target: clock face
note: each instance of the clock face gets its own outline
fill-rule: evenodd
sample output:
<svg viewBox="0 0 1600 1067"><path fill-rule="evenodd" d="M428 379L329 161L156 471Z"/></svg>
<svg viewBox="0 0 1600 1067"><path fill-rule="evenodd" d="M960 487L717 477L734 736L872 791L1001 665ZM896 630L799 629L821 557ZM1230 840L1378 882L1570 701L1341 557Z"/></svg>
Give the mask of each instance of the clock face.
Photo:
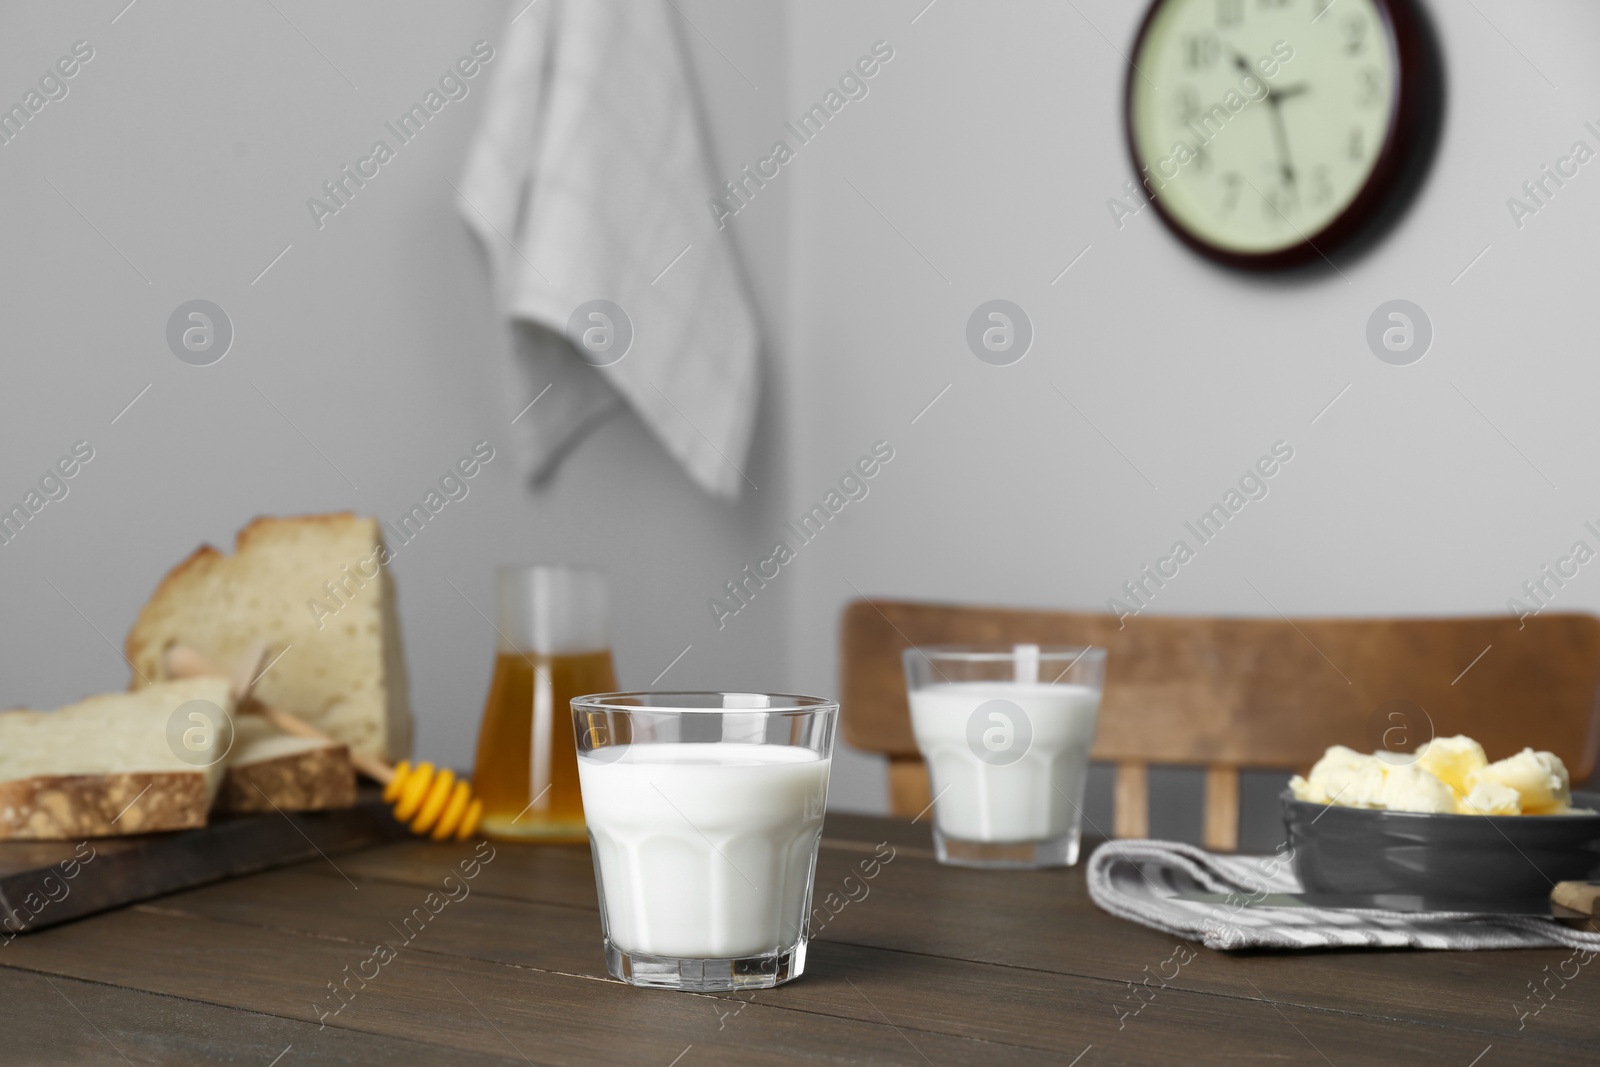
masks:
<svg viewBox="0 0 1600 1067"><path fill-rule="evenodd" d="M1129 138L1141 180L1168 222L1192 245L1234 262L1267 265L1315 256L1319 237L1350 223L1355 206L1375 211L1374 188L1393 168L1405 72L1391 4L1382 0L1156 0L1136 45L1128 92Z"/></svg>

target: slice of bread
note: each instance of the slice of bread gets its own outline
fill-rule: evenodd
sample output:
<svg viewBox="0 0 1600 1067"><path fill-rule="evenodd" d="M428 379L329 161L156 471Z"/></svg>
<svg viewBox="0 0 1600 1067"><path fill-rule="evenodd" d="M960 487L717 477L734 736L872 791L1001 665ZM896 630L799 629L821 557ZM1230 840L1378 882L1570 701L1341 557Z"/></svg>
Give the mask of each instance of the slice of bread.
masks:
<svg viewBox="0 0 1600 1067"><path fill-rule="evenodd" d="M310 811L354 806L356 795L356 773L346 745L284 734L257 714L236 715L234 744L226 759L226 772L216 804L218 811L233 812Z"/></svg>
<svg viewBox="0 0 1600 1067"><path fill-rule="evenodd" d="M344 513L284 518L259 517L238 533L232 557L204 545L169 573L141 611L126 640L126 654L136 668L132 687L166 677L162 656L174 642L191 646L220 664L234 665L256 639L270 643L273 658L254 690L258 699L296 714L354 751L392 761L409 756L412 728L393 583L386 565L389 557L376 520Z"/></svg>
<svg viewBox="0 0 1600 1067"><path fill-rule="evenodd" d="M232 715L234 704L226 678L193 678L152 685L137 692L100 695L54 711L15 710L0 712L0 839L63 840L131 834L203 826L223 774L221 746L229 743L222 717ZM203 702L211 707L184 708L193 702Z"/></svg>

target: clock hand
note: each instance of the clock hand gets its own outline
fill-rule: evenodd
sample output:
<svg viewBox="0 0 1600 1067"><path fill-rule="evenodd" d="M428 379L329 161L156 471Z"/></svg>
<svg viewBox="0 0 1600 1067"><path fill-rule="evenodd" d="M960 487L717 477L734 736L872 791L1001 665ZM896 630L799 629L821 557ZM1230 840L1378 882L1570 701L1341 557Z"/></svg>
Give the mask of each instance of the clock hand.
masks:
<svg viewBox="0 0 1600 1067"><path fill-rule="evenodd" d="M1285 98L1305 93L1310 89L1306 83L1298 83L1294 85L1275 89L1251 67L1250 63L1242 54L1234 52L1234 65L1241 71L1255 78L1263 86L1264 92L1263 98L1274 95Z"/></svg>
<svg viewBox="0 0 1600 1067"><path fill-rule="evenodd" d="M1280 108L1281 100L1285 95L1295 95L1306 90L1304 83L1278 92L1263 78L1257 78L1265 90L1262 100L1269 105L1280 162L1280 170L1285 181L1291 184L1295 182L1295 170L1291 162L1286 129ZM1234 63L1237 68L1255 78L1255 72L1243 54L1234 52Z"/></svg>
<svg viewBox="0 0 1600 1067"><path fill-rule="evenodd" d="M1269 95L1266 99L1271 106L1271 113L1275 135L1278 145L1281 162L1281 171L1285 180L1291 184L1295 182L1295 172L1290 156L1286 129L1281 110L1281 100L1275 95Z"/></svg>
<svg viewBox="0 0 1600 1067"><path fill-rule="evenodd" d="M1279 141L1283 161L1282 170L1285 180L1292 183L1296 180L1295 171L1291 160L1285 124L1282 115L1281 105L1284 101L1309 91L1309 85L1302 82L1291 86L1281 87L1270 92L1269 101L1272 107L1276 135Z"/></svg>

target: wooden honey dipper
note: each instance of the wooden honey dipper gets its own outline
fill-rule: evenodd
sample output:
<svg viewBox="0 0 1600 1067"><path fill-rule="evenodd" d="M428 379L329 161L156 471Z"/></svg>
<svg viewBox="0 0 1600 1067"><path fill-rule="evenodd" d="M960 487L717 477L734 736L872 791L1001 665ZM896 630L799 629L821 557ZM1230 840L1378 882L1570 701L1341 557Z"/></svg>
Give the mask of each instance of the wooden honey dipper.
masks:
<svg viewBox="0 0 1600 1067"><path fill-rule="evenodd" d="M393 766L375 757L350 750L350 760L358 771L385 785L383 800L392 805L393 815L415 834L438 841L468 838L475 833L482 814L482 799L474 798L467 780L458 780L452 771L424 762L413 767L408 760ZM266 704L253 696L253 689L269 648L264 642L252 644L231 675L232 689L239 711L260 715L286 734L337 744L331 737L291 712ZM174 644L164 653L164 664L168 677L229 676L228 671L195 648Z"/></svg>

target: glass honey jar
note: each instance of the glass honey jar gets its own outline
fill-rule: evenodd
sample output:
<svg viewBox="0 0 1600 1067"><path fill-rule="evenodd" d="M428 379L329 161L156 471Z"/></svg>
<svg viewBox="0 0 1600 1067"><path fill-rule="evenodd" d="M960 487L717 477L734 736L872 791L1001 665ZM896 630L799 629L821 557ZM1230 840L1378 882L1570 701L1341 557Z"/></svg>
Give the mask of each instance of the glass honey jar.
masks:
<svg viewBox="0 0 1600 1067"><path fill-rule="evenodd" d="M500 567L497 572L499 634L494 669L478 735L473 788L484 804L481 832L492 839L516 841L579 842L587 840L579 787L576 748L569 703L574 697L617 690L609 643L607 574L595 569L540 565Z"/></svg>

